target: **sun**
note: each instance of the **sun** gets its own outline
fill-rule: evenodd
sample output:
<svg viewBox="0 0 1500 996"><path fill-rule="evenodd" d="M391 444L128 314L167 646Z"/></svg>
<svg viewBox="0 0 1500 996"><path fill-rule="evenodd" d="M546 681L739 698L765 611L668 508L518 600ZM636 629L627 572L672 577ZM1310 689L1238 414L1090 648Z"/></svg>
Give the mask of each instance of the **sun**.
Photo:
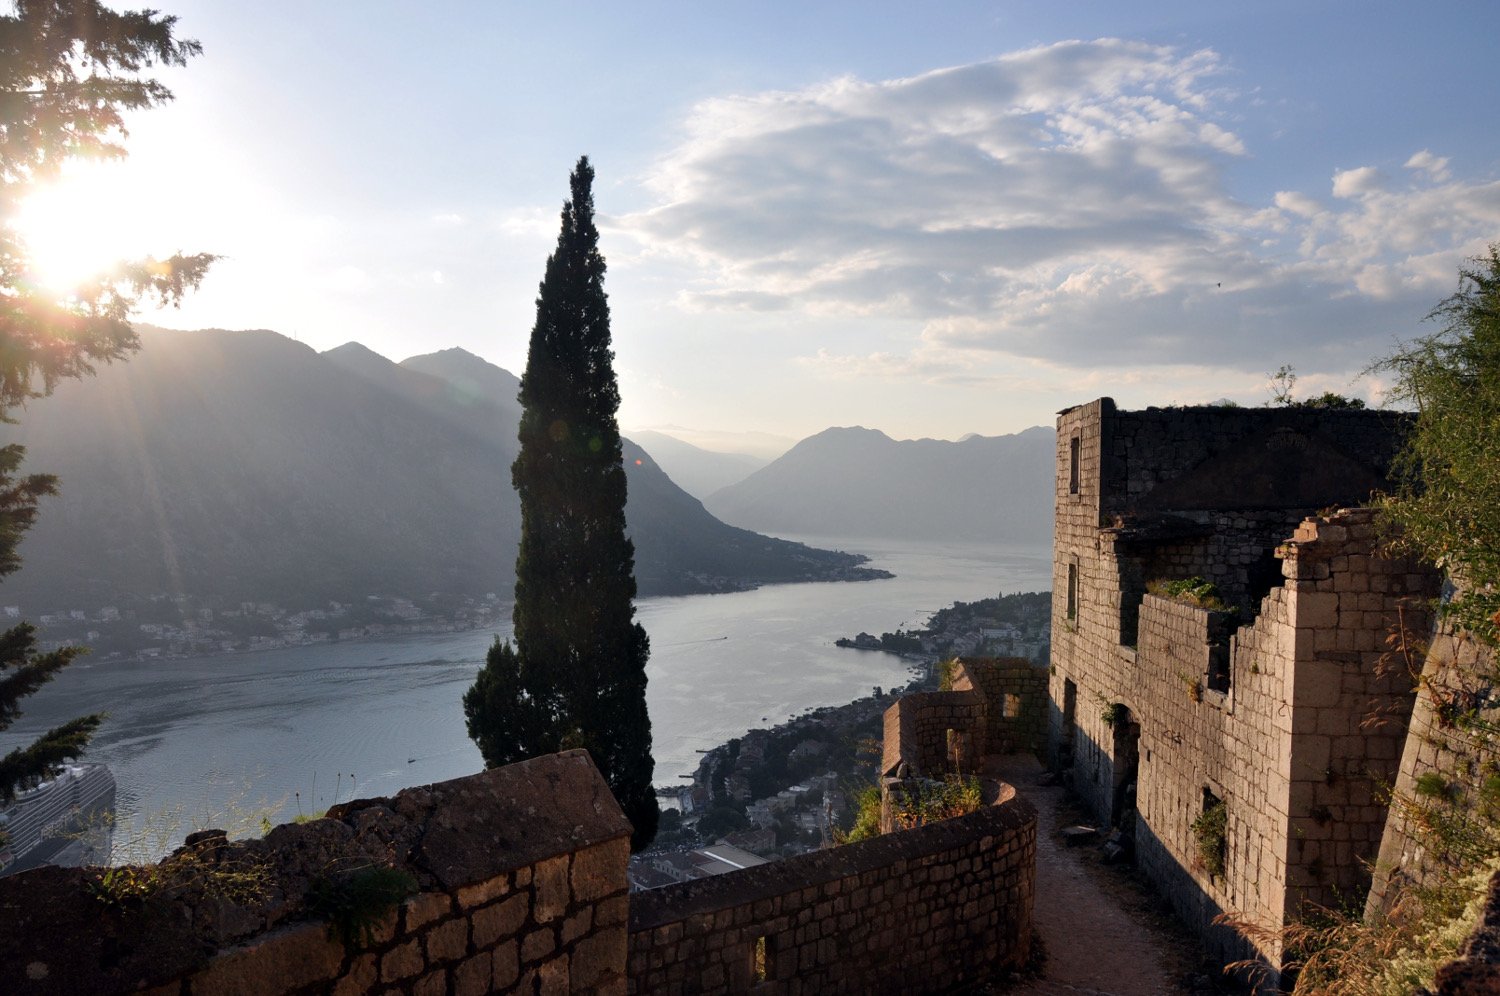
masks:
<svg viewBox="0 0 1500 996"><path fill-rule="evenodd" d="M110 266L123 260L138 259L146 253L153 224L144 216L143 203L121 162L69 162L60 178L36 188L22 198L8 223L24 242L31 265L31 279L43 289L62 296L106 271Z"/></svg>

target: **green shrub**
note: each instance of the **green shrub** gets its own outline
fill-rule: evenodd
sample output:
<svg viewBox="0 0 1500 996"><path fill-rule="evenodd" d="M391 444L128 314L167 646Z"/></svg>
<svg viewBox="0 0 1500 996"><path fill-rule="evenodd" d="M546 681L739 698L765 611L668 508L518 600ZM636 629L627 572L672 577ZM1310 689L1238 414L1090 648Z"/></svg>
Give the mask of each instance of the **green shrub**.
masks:
<svg viewBox="0 0 1500 996"><path fill-rule="evenodd" d="M403 869L377 865L367 865L340 873L322 876L313 883L308 896L308 908L315 916L329 920L329 936L336 937L349 949L373 944L375 926L401 902L418 891L418 883L412 875Z"/></svg>
<svg viewBox="0 0 1500 996"><path fill-rule="evenodd" d="M1227 810L1224 801L1215 801L1202 812L1193 822L1191 828L1196 844L1198 857L1204 869L1212 876L1217 877L1224 873L1227 848Z"/></svg>
<svg viewBox="0 0 1500 996"><path fill-rule="evenodd" d="M1230 611L1231 607L1224 601L1215 583L1198 576L1183 579L1157 579L1148 583L1147 588L1149 593L1215 611Z"/></svg>

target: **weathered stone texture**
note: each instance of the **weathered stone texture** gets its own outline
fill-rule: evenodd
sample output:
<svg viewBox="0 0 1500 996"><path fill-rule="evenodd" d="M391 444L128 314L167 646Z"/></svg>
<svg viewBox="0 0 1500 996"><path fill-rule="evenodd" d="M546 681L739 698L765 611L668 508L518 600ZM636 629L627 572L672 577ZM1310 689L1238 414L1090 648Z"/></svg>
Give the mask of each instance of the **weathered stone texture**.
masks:
<svg viewBox="0 0 1500 996"><path fill-rule="evenodd" d="M1364 890L1386 816L1378 788L1393 777L1412 702L1411 676L1387 660L1387 640L1400 628L1420 634L1430 622L1423 605L1435 591L1435 576L1411 563L1375 555L1372 514L1356 508L1318 516L1319 507L1362 502L1382 480L1400 440L1404 416L1387 413L1214 409L1117 411L1107 398L1065 412L1059 417L1049 753L1101 820L1132 818L1138 862L1219 957L1280 960L1274 941L1257 948L1212 921L1222 911L1273 929L1311 902L1330 905ZM1145 593L1147 582L1196 576L1214 580L1237 617ZM1213 799L1224 802L1228 815L1223 874L1208 875L1191 825Z"/></svg>
<svg viewBox="0 0 1500 996"><path fill-rule="evenodd" d="M250 921L273 925L214 952L214 935L192 930L200 911L192 894L160 897L135 911L106 906L88 890L89 869L45 869L0 879L0 910L6 911L7 929L0 937L0 992L20 994L125 993L153 988L188 994L364 993L379 989L411 995L505 991L523 974L532 974L547 992L624 993L629 825L585 751L570 751L403 793L391 799L362 800L334 808L327 820L273 830L266 840L228 845L219 837L199 837L195 847L212 846L212 862L232 864L248 853L270 864L274 895L238 918L225 916L222 897L204 905L218 923ZM370 946L346 949L321 922L288 922L306 917L300 894L320 873L374 860L397 856L422 890L375 926ZM31 963L49 967L28 973Z"/></svg>
<svg viewBox="0 0 1500 996"><path fill-rule="evenodd" d="M632 993L736 993L752 989L772 993L944 992L991 977L1001 969L1021 967L1029 955L1037 815L1031 805L1009 793L1003 803L960 817L850 845L637 895L632 901L628 968ZM756 947L761 946L763 975L756 976Z"/></svg>
<svg viewBox="0 0 1500 996"><path fill-rule="evenodd" d="M1500 728L1500 709L1485 691L1489 675L1495 673L1494 651L1444 623L1438 626L1421 661L1419 690L1393 789L1397 799L1422 802L1416 787L1418 777L1435 775L1449 785L1460 786L1466 798L1486 778L1488 757L1483 738L1473 731ZM1427 852L1411 822L1416 816L1409 807L1393 806L1386 825L1366 910L1376 914L1395 898L1398 885L1428 885L1439 872L1438 857ZM1472 711L1466 722L1455 722L1452 713Z"/></svg>

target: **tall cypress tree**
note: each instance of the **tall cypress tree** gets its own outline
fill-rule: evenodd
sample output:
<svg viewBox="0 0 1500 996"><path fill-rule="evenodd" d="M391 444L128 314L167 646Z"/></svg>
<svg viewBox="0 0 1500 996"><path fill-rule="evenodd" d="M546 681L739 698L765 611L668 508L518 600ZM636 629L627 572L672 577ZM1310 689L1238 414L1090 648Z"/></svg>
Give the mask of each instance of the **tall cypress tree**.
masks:
<svg viewBox="0 0 1500 996"><path fill-rule="evenodd" d="M564 204L557 248L546 262L521 390L520 451L511 471L523 515L514 612L515 647L496 641L464 702L469 732L490 767L575 746L588 749L634 827L632 846L638 850L654 838L660 813L652 787L651 733L645 698L648 637L634 618L634 546L625 534L626 481L616 414L620 399L613 367L608 306L591 190L594 170L583 156L571 176L571 200Z"/></svg>

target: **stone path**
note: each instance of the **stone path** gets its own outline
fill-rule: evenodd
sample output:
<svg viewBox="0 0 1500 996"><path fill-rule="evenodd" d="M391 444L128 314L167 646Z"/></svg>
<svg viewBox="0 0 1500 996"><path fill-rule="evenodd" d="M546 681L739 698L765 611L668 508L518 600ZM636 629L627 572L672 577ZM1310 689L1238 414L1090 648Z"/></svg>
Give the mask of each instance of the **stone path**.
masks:
<svg viewBox="0 0 1500 996"><path fill-rule="evenodd" d="M986 772L1014 785L1038 809L1037 868L1033 923L1044 944L1046 957L1040 978L1022 980L1002 991L1011 996L1171 996L1184 992L1177 984L1194 959L1191 943L1159 927L1155 918L1126 910L1121 897L1129 891L1127 882L1111 883L1101 869L1086 866L1098 858L1091 846L1067 848L1058 837L1065 790L1036 784L1044 770L1033 757L996 758Z"/></svg>

